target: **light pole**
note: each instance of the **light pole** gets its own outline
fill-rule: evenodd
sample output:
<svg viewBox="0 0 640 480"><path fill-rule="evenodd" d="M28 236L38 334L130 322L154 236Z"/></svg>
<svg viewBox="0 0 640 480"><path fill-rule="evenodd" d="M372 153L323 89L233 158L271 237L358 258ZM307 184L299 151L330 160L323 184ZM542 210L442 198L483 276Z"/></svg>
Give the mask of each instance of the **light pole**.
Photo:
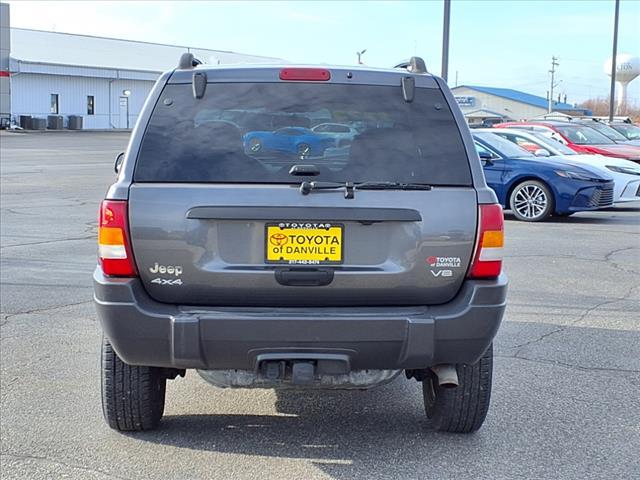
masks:
<svg viewBox="0 0 640 480"><path fill-rule="evenodd" d="M447 83L448 75L448 68L449 46L449 38L450 16L450 0L444 0L443 27L442 55L441 76Z"/></svg>
<svg viewBox="0 0 640 480"><path fill-rule="evenodd" d="M125 98L126 96L126 126L128 130L129 128L129 97L131 93L131 91L127 89L124 89L122 93Z"/></svg>
<svg viewBox="0 0 640 480"><path fill-rule="evenodd" d="M616 70L617 42L618 30L619 8L619 0L615 0L614 28L613 43L613 48L611 70L611 78L609 110L609 121L613 121L614 112L615 94Z"/></svg>
<svg viewBox="0 0 640 480"><path fill-rule="evenodd" d="M363 51L357 52L356 53L357 57L357 61L359 65L362 65L363 63L361 59L362 55L368 50L366 49L361 50Z"/></svg>

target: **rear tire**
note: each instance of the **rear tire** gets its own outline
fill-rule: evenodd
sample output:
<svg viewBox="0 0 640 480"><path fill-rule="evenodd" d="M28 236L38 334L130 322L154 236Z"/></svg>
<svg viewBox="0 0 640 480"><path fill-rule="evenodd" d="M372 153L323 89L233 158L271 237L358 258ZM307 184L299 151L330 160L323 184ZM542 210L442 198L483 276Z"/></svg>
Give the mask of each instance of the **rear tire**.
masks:
<svg viewBox="0 0 640 480"><path fill-rule="evenodd" d="M509 202L510 208L515 217L521 221L534 222L542 221L548 218L554 212L554 200L553 195L549 187L542 182L534 180L527 180L517 185L513 190L510 196Z"/></svg>
<svg viewBox="0 0 640 480"><path fill-rule="evenodd" d="M476 431L482 426L489 408L492 383L493 352L491 345L479 361L473 365L460 364L456 365L459 382L459 386L454 388L443 388L438 386L437 377L430 370L428 376L422 381L423 393L426 414L435 430L453 433L468 433Z"/></svg>
<svg viewBox="0 0 640 480"><path fill-rule="evenodd" d="M104 418L111 428L120 431L142 431L156 428L164 412L166 385L166 377L162 375L161 369L153 367L137 366L132 366L125 363L120 359L107 339L103 336L102 353L102 405Z"/></svg>

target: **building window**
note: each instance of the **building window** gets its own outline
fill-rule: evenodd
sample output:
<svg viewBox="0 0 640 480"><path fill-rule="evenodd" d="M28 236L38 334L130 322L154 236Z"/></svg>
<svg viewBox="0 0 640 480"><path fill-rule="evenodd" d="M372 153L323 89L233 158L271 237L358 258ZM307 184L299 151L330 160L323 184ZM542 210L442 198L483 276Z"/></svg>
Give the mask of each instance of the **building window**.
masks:
<svg viewBox="0 0 640 480"><path fill-rule="evenodd" d="M93 115L95 114L94 107L94 96L90 95L92 96L87 96L87 114L89 115Z"/></svg>
<svg viewBox="0 0 640 480"><path fill-rule="evenodd" d="M50 99L50 113L53 114L58 114L59 112L59 95L57 94L51 94Z"/></svg>

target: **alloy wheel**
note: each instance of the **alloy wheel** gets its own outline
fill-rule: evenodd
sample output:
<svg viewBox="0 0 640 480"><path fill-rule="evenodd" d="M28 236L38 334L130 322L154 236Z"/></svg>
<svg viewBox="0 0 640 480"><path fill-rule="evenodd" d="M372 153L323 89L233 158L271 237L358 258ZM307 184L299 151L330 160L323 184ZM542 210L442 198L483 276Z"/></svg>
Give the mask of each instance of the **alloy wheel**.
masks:
<svg viewBox="0 0 640 480"><path fill-rule="evenodd" d="M521 187L515 192L513 204L513 208L523 217L530 220L536 219L544 215L547 209L549 200L545 191L537 185L528 184Z"/></svg>

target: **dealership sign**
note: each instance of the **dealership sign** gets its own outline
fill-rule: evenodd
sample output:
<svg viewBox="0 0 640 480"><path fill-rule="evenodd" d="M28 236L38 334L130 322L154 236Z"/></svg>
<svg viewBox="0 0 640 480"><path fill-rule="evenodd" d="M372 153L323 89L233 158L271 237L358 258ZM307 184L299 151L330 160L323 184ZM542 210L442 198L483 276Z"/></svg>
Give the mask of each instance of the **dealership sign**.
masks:
<svg viewBox="0 0 640 480"><path fill-rule="evenodd" d="M471 107L475 105L475 97L471 96L456 96L454 97L459 106L464 107Z"/></svg>

